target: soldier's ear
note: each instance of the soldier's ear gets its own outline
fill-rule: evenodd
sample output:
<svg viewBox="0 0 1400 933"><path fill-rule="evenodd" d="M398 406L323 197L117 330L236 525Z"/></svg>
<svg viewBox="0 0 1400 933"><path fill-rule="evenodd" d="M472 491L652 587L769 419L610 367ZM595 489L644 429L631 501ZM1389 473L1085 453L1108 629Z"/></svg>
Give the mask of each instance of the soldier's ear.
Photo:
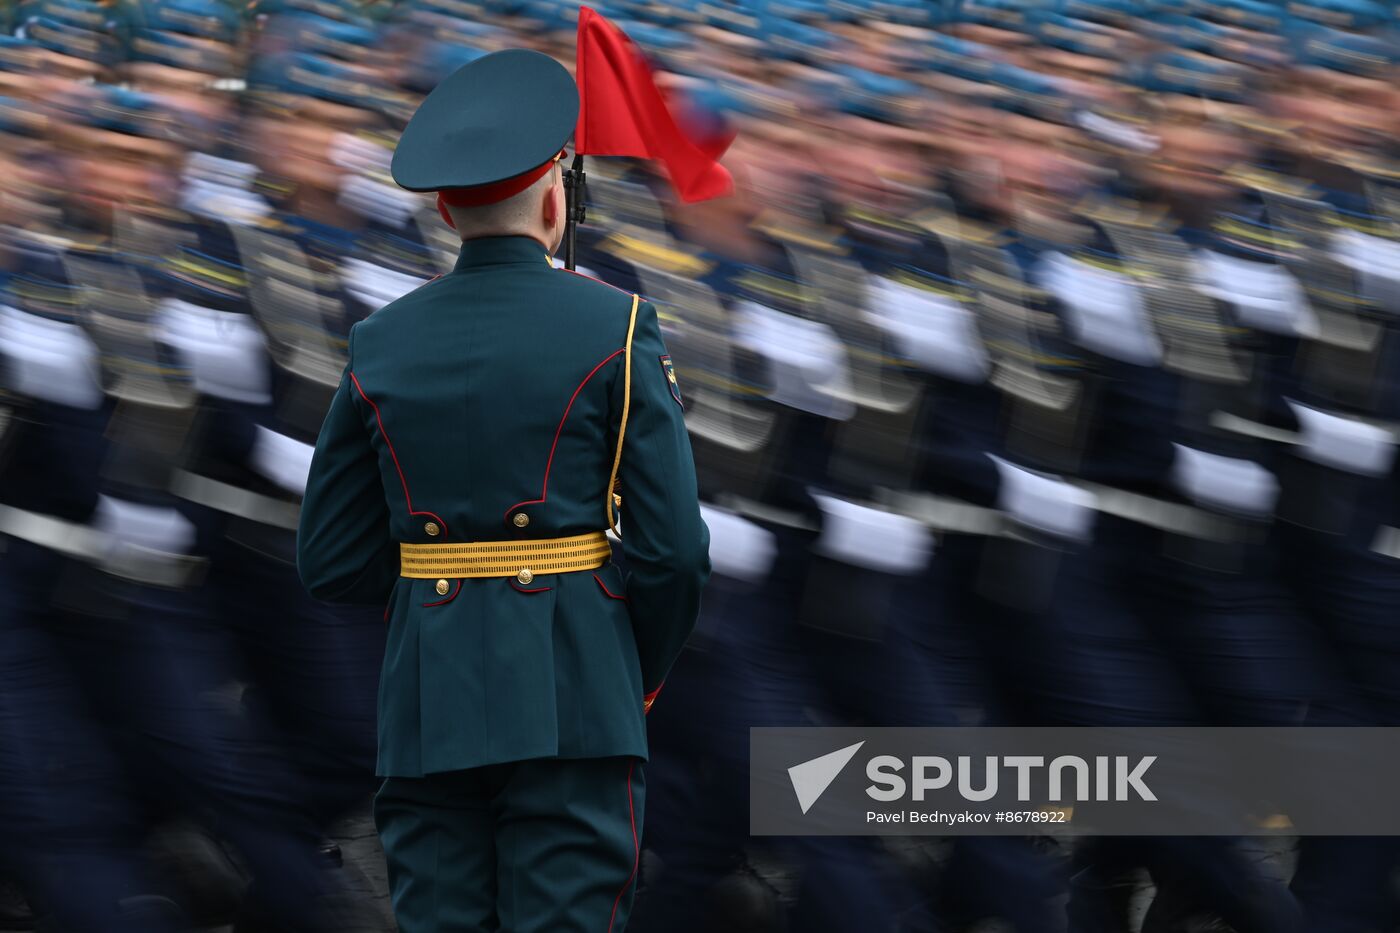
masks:
<svg viewBox="0 0 1400 933"><path fill-rule="evenodd" d="M544 199L542 217L547 228L552 229L557 221L562 207L561 203L562 199L555 193L562 190L561 186L553 183L546 191Z"/></svg>
<svg viewBox="0 0 1400 933"><path fill-rule="evenodd" d="M437 208L440 216L449 227L455 230L455 222L451 215L443 195L440 192L437 196Z"/></svg>

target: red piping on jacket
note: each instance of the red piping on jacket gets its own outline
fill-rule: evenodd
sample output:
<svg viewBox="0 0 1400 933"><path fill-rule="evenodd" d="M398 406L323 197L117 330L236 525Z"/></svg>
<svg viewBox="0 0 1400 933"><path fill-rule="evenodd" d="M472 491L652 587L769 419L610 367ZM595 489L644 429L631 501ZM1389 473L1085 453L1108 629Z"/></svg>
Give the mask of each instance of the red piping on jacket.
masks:
<svg viewBox="0 0 1400 933"><path fill-rule="evenodd" d="M408 513L412 516L424 515L433 518L439 524L444 538L448 533L447 524L436 514L426 511L415 511L412 506L411 498L405 475L402 469L393 446L385 429L379 409L375 402L366 394L354 373L350 372L350 376L358 392L373 409L379 429L400 478L405 497Z"/></svg>
<svg viewBox="0 0 1400 933"><path fill-rule="evenodd" d="M593 577L605 594L610 598L622 601L628 601L627 596L613 594L598 574L594 572Z"/></svg>
<svg viewBox="0 0 1400 933"><path fill-rule="evenodd" d="M571 397L557 426L545 468L541 496L537 499L520 501L505 511L505 517L508 522L512 513L524 506L544 503L547 498L547 487L552 463L562 431L574 403L584 387L599 370L616 357L626 352L625 348L620 348L598 363L579 384Z"/></svg>
<svg viewBox="0 0 1400 933"><path fill-rule="evenodd" d="M563 271L606 286L629 296L634 293L632 293L611 284L600 279L575 270L561 268L557 271Z"/></svg>
<svg viewBox="0 0 1400 933"><path fill-rule="evenodd" d="M635 765L635 760L629 764L627 779L627 790L629 801L629 816L634 844L634 863L631 873L616 897L607 930L611 933L614 925L619 904L623 895L631 884L636 875L639 866L640 852L636 831L635 818L635 812L631 785L633 769Z"/></svg>

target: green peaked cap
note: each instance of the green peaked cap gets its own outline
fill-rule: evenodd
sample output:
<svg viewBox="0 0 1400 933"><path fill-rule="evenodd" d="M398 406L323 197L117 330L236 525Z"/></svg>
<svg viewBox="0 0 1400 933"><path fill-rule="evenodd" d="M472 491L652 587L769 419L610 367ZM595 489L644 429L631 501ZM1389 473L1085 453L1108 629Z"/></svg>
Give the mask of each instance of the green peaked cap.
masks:
<svg viewBox="0 0 1400 933"><path fill-rule="evenodd" d="M579 96L575 82L565 67L546 54L524 49L509 49L487 55L468 63L448 76L425 98L405 128L391 162L393 180L406 190L417 191L469 188L498 183L541 167L560 152L574 132L579 110Z"/></svg>

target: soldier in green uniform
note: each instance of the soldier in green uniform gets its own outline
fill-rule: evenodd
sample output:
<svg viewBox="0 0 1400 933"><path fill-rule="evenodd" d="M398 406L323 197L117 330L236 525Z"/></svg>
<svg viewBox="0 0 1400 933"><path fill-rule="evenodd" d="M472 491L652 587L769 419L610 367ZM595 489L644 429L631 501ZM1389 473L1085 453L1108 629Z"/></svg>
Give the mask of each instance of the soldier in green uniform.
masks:
<svg viewBox="0 0 1400 933"><path fill-rule="evenodd" d="M620 931L626 923L638 869L647 740L643 718L695 620L710 561L680 394L652 304L589 278L552 267L566 225L560 157L578 118L578 91L565 68L541 53L510 49L483 57L455 72L426 98L402 135L392 166L394 181L412 191L438 191L441 213L464 240L454 269L374 313L351 329L348 364L319 436L301 514L297 563L311 594L327 601L387 603L388 643L380 692L377 824L386 852L395 911L403 933L443 930ZM612 561L608 529L619 533L628 574Z"/></svg>

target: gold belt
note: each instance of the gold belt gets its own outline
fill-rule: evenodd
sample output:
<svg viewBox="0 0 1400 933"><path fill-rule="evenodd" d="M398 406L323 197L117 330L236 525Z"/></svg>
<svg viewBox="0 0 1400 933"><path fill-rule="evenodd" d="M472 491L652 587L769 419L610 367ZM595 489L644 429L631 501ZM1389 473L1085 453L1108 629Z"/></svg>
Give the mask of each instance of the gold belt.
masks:
<svg viewBox="0 0 1400 933"><path fill-rule="evenodd" d="M611 556L611 548L605 533L599 531L557 539L420 544L400 542L401 565L400 576L411 578L474 578L514 576L524 581L537 575L593 570L605 564Z"/></svg>

